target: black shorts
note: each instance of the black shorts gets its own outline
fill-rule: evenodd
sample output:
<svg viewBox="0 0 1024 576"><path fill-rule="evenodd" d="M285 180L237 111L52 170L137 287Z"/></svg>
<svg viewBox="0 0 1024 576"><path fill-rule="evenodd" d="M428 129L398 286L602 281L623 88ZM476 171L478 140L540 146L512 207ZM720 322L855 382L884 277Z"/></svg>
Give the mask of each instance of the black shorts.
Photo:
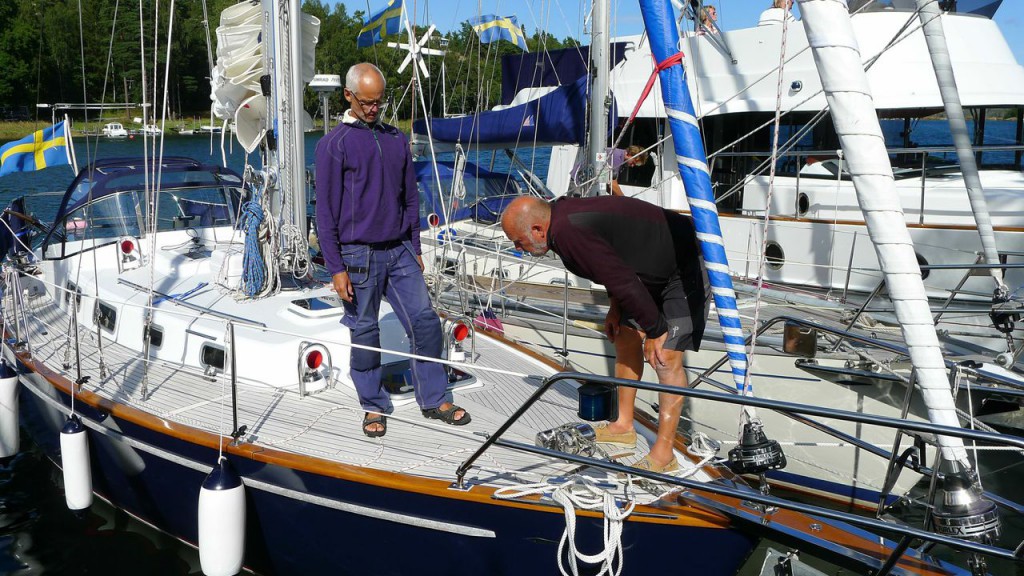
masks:
<svg viewBox="0 0 1024 576"><path fill-rule="evenodd" d="M711 300L709 286L703 282L690 282L689 292L677 271L663 288L649 292L666 319L668 326L668 337L663 348L681 351L689 350L698 351L703 337ZM641 330L640 326L626 314L623 314L619 325Z"/></svg>

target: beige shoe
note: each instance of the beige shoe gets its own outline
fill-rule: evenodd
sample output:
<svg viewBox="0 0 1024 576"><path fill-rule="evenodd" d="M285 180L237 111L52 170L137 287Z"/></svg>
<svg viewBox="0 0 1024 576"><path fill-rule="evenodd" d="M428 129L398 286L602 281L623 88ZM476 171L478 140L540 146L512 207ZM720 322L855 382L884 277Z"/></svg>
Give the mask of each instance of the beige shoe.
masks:
<svg viewBox="0 0 1024 576"><path fill-rule="evenodd" d="M603 444L609 444L616 447L631 449L635 448L637 440L637 435L634 429L623 433L612 433L607 429L608 424L604 423L595 427L595 442Z"/></svg>
<svg viewBox="0 0 1024 576"><path fill-rule="evenodd" d="M681 468L674 456L670 462L663 466L661 466L653 462L649 454L635 464L634 467L641 470L664 474L672 474L681 470Z"/></svg>

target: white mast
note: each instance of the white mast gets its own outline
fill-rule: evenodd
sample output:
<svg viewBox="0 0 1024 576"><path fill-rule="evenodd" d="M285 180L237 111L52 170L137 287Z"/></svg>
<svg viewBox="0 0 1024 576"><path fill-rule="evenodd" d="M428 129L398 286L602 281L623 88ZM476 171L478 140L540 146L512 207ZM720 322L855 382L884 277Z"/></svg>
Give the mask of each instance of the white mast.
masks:
<svg viewBox="0 0 1024 576"><path fill-rule="evenodd" d="M931 423L960 427L919 266L895 186L892 170L845 0L799 0L802 20L836 129L864 216L869 235L874 245L917 377ZM938 436L937 440L945 460L968 470L970 466L961 438Z"/></svg>
<svg viewBox="0 0 1024 576"><path fill-rule="evenodd" d="M588 160L596 174L595 190L586 195L596 195L604 190L609 181L608 161L606 151L606 145L608 129L607 116L610 103L609 92L610 60L609 50L610 46L610 9L608 0L599 0L594 3L590 56L595 72L590 95L590 136L588 154Z"/></svg>
<svg viewBox="0 0 1024 576"><path fill-rule="evenodd" d="M941 11L936 0L917 0L919 15L951 131L975 220L981 240L985 263L996 265L1000 263L991 220L977 168L955 79L941 19ZM989 271L1001 291L1006 292L1001 269L993 266Z"/></svg>
<svg viewBox="0 0 1024 576"><path fill-rule="evenodd" d="M282 222L282 231L287 226L294 226L300 238L306 238L306 208L304 184L305 157L304 148L302 60L302 23L301 0L279 0L273 2L275 26L274 58L277 65L273 68L274 96L278 110L277 126L279 171L277 181L280 197L271 205Z"/></svg>

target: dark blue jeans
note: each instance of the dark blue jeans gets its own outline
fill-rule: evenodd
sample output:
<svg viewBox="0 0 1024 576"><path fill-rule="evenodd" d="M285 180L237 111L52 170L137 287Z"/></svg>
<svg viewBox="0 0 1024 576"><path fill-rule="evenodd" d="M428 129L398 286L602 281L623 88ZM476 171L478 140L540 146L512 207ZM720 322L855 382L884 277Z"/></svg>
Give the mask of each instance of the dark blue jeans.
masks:
<svg viewBox="0 0 1024 576"><path fill-rule="evenodd" d="M353 288L353 303L343 302L345 313L342 323L351 329L351 342L380 349L379 310L382 297L386 297L409 338L413 354L431 358L440 358L443 344L440 320L431 305L427 288L410 242L395 242L368 245L342 245L342 254ZM393 408L390 396L381 383L381 353L353 347L350 356L351 373L363 410L390 413ZM422 409L436 408L444 403L448 379L442 364L409 359L416 401Z"/></svg>

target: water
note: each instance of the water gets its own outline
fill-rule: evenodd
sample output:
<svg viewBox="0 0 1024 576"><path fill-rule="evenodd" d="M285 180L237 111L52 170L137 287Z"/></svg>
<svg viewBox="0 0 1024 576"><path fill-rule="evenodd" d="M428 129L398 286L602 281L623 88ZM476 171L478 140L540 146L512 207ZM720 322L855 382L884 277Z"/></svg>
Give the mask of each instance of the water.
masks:
<svg viewBox="0 0 1024 576"><path fill-rule="evenodd" d="M194 550L130 518L99 501L83 514L73 514L65 508L59 471L24 439L23 452L7 462L0 462L0 573L21 576L44 574L78 575L97 574L127 574L182 575L200 574L198 556ZM68 167L60 166L33 173L15 174L0 178L0 206L5 206L15 196L52 191L62 191L74 176ZM1010 496L1022 475L1020 457L990 453L984 459L986 487ZM168 136L165 141L164 155L181 155L216 163L220 162L219 136L214 139L212 154L210 138L201 136ZM87 156L104 158L142 155L142 138L131 140L96 142ZM923 146L949 144L942 140L943 123L921 121L914 133L914 140ZM1014 141L1015 122L990 122L987 126L990 144L1008 144ZM227 165L240 172L247 158L239 146L226 150ZM991 562L988 566L994 575L1024 574L1020 564ZM1024 535L1021 518L1005 524L1007 546ZM746 576L757 574L764 554L758 549L742 573ZM315 146L320 137L319 133L306 135L306 157L311 163ZM500 152L493 156L494 170L508 169L508 159ZM547 154L539 153L536 158L538 173L543 177L547 170ZM492 154L486 153L470 157L484 167L492 166ZM901 129L901 123L886 122L886 133L890 136ZM817 567L829 574L850 574L818 563ZM78 150L79 161L84 164L87 155L81 145Z"/></svg>

